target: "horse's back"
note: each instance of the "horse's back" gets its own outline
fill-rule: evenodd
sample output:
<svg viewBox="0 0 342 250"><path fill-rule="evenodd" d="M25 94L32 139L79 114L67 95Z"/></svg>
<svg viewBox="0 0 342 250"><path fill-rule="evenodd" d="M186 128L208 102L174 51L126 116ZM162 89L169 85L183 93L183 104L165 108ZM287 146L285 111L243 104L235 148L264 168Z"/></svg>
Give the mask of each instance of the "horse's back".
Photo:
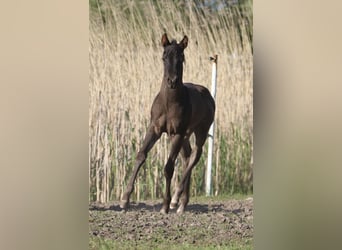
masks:
<svg viewBox="0 0 342 250"><path fill-rule="evenodd" d="M209 127L213 121L214 117L215 109L215 102L208 89L205 87L201 85L190 83L184 83L184 84L187 88L192 108L192 124L202 124L209 128Z"/></svg>
<svg viewBox="0 0 342 250"><path fill-rule="evenodd" d="M212 96L207 88L201 85L190 83L184 83L188 90L190 95L190 97L194 97L201 100L203 104L209 107L215 111L215 102ZM204 100L204 104L203 102Z"/></svg>

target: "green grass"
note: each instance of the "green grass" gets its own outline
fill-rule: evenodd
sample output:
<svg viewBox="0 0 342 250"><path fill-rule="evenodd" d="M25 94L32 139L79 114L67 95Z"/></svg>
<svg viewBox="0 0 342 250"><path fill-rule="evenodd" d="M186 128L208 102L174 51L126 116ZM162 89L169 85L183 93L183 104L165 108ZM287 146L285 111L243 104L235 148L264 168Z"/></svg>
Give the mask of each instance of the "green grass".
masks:
<svg viewBox="0 0 342 250"><path fill-rule="evenodd" d="M211 201L215 201L232 200L241 200L246 199L250 197L254 197L252 193L242 194L244 193L235 193L233 194L225 194L216 196L212 196L206 197L208 196L202 196L190 197L190 203L198 203L196 202L203 203L207 203Z"/></svg>
<svg viewBox="0 0 342 250"><path fill-rule="evenodd" d="M196 196L190 196L190 199L189 204L191 204L202 203L207 204L211 202L221 201L232 200L243 200L248 198L253 197L253 193L234 193L232 194L223 194L215 196L206 196L202 195ZM162 202L163 198L155 198L153 199L148 199L148 201L153 203L157 204ZM135 202L139 203L140 202L144 202L144 200L136 201L136 199L132 199L131 202Z"/></svg>
<svg viewBox="0 0 342 250"><path fill-rule="evenodd" d="M122 242L105 239L97 237L91 237L89 240L89 250L96 250L119 249L139 249L143 250L147 249L164 250L176 250L180 249L191 250L212 250L216 249L229 250L247 250L252 249L252 241L248 240L244 242L234 241L227 245L216 245L200 246L192 244L182 243L177 243L171 245L167 243L163 243L163 238L161 241L157 241L153 243L149 242L143 243L137 246L134 241L128 241Z"/></svg>

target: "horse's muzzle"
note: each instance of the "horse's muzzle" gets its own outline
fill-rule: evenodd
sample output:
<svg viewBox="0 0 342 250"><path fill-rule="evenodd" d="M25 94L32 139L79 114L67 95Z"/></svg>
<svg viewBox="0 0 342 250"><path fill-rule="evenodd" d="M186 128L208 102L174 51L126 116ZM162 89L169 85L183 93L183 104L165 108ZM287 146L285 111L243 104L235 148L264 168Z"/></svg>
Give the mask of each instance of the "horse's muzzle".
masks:
<svg viewBox="0 0 342 250"><path fill-rule="evenodd" d="M178 79L177 75L176 77L172 78L167 78L167 83L169 88L173 89L176 88L177 83Z"/></svg>

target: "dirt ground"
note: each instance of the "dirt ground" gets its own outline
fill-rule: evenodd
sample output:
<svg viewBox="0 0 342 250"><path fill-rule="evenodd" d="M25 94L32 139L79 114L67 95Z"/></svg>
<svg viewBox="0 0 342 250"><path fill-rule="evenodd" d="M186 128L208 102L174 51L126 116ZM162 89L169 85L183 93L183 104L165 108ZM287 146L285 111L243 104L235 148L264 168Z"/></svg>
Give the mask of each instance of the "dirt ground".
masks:
<svg viewBox="0 0 342 250"><path fill-rule="evenodd" d="M231 244L231 242L237 242L242 245L246 244L251 246L253 237L253 198L251 197L239 200L235 199L223 200L191 200L184 214L180 215L176 213L176 209L172 210L166 215L159 213L161 206L161 201L148 201L137 203L131 203L128 212L122 211L119 206L119 202L104 205L93 203L89 205L89 236L113 241L120 245L121 243L127 246L127 242L138 245L141 243L147 245L161 242L165 244L175 245L182 244L197 246L225 246Z"/></svg>

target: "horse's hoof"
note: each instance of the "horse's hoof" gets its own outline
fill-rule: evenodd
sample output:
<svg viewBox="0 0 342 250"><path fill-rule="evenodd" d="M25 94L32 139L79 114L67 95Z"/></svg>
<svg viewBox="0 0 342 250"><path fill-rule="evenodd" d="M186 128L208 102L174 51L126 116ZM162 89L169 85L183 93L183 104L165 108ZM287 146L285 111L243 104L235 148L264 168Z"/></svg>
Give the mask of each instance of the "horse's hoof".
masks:
<svg viewBox="0 0 342 250"><path fill-rule="evenodd" d="M170 203L170 209L175 209L176 208L178 204L176 203Z"/></svg>
<svg viewBox="0 0 342 250"><path fill-rule="evenodd" d="M183 214L184 212L184 206L180 205L180 206L177 211L177 214Z"/></svg>

